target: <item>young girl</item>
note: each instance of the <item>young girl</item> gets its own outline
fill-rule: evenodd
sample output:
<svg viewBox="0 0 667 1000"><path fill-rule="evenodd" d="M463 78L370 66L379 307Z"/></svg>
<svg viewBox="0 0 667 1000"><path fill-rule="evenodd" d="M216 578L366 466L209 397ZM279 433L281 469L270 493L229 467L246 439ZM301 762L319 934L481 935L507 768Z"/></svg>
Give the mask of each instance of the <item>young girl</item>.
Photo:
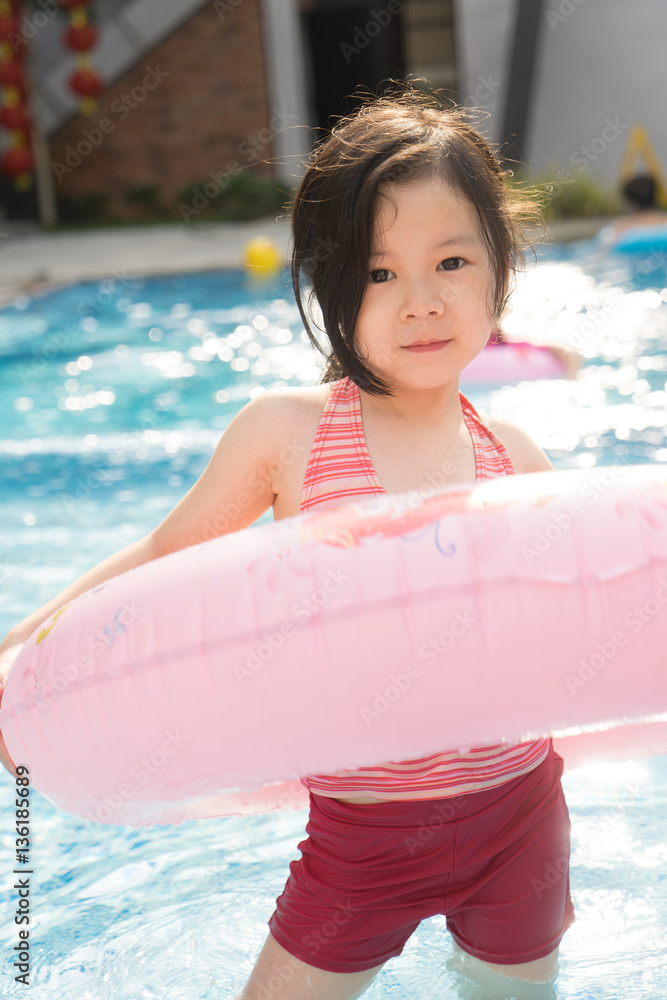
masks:
<svg viewBox="0 0 667 1000"><path fill-rule="evenodd" d="M336 127L314 155L293 203L293 281L304 323L315 344L319 337L306 307L305 286L319 309L330 347L324 383L314 388L275 389L255 398L231 422L200 480L154 532L100 564L13 630L0 648L4 674L33 629L67 601L111 576L195 542L205 526L221 523L220 533L247 527L272 505L277 519L387 493L426 489L433 481L450 484L551 468L545 454L519 429L497 421L492 431L458 390L459 374L482 349L501 316L523 244L518 225L527 218L526 206L505 190L502 173L488 145L461 115L410 89L368 103ZM535 983L555 976L558 944L573 918L568 885L569 821L560 783L562 764L548 740L475 748L462 752L449 749L443 731L443 753L308 779L311 806L306 838L269 924L270 933L242 996L244 1000L342 1000L360 995L387 959L398 954L423 918L441 913L466 963ZM233 501L243 492L248 499L243 509ZM235 521L218 515L237 509Z"/></svg>

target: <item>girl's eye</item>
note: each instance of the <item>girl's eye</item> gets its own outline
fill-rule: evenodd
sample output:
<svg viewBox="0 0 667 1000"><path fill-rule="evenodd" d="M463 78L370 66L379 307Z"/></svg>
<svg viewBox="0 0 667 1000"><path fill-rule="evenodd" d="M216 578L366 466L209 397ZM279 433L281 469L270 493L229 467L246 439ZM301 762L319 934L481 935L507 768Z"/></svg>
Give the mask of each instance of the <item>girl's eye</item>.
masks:
<svg viewBox="0 0 667 1000"><path fill-rule="evenodd" d="M383 283L387 281L392 273L389 269L383 268L373 270L369 274L369 280L374 283Z"/></svg>
<svg viewBox="0 0 667 1000"><path fill-rule="evenodd" d="M439 266L444 270L452 271L460 269L460 268L465 262L462 258L458 257L453 257L441 261Z"/></svg>

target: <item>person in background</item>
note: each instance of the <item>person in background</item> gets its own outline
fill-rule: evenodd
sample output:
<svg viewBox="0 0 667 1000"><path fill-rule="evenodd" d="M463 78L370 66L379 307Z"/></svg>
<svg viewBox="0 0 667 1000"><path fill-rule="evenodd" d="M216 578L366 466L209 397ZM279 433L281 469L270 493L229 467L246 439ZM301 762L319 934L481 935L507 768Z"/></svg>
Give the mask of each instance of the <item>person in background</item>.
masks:
<svg viewBox="0 0 667 1000"><path fill-rule="evenodd" d="M599 235L600 240L607 246L612 245L620 235L629 229L641 226L667 226L667 213L659 209L656 200L658 184L655 178L649 174L638 174L624 184L622 190L623 197L627 211L627 215L602 229Z"/></svg>

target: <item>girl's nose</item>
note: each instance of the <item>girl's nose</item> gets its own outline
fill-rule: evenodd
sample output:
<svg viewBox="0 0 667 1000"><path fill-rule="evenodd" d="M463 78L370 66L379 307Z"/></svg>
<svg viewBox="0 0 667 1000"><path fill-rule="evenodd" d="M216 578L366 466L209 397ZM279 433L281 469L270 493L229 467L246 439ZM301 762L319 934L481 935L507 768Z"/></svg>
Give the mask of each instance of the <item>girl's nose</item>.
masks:
<svg viewBox="0 0 667 1000"><path fill-rule="evenodd" d="M408 321L417 319L422 320L439 318L444 312L444 303L442 297L426 284L415 284L406 290L400 309L402 319Z"/></svg>

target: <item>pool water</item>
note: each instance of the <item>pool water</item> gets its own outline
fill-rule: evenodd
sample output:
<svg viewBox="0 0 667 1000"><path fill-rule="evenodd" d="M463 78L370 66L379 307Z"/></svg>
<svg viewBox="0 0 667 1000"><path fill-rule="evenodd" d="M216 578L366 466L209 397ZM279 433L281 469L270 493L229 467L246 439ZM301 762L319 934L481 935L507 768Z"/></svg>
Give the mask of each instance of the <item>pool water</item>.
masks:
<svg viewBox="0 0 667 1000"><path fill-rule="evenodd" d="M0 312L0 581L2 634L95 562L152 529L201 473L223 428L246 399L272 385L317 382L319 370L286 283L251 289L241 274L227 272L83 283L32 299L22 297ZM232 996L242 987L266 934L266 923L304 830L306 812L223 819L138 830L81 822L32 794L31 986L16 987L12 965L18 927L3 920L0 996L93 1000L200 1000ZM604 257L592 242L550 248L520 281L504 328L511 334L566 343L579 349L585 361L577 381L543 381L468 393L475 404L524 425L560 468L667 461L667 255ZM664 1000L667 995L667 871L666 818L667 757L570 771L564 783L573 823L572 892L578 919L561 946L561 969L555 990L508 991L506 996L584 1000ZM482 1000L483 994L458 968L443 917L424 921L399 958L390 961L364 996ZM15 912L13 782L0 782L4 862L3 913Z"/></svg>

